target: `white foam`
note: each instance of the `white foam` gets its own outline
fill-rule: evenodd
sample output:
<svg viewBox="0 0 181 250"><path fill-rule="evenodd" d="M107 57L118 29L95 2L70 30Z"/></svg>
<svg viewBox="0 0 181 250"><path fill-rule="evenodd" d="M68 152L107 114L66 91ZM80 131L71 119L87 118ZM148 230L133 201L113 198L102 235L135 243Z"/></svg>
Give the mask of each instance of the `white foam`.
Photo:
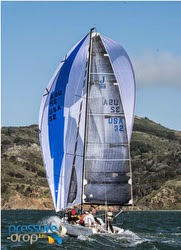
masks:
<svg viewBox="0 0 181 250"><path fill-rule="evenodd" d="M46 225L57 226L55 227L59 228L61 224L61 219L57 216L49 216L51 217L47 217L43 219L43 220L39 222L41 225Z"/></svg>
<svg viewBox="0 0 181 250"><path fill-rule="evenodd" d="M172 235L180 236L181 234L181 233L172 233Z"/></svg>
<svg viewBox="0 0 181 250"><path fill-rule="evenodd" d="M91 238L88 237L90 236L85 236L82 235L78 236L78 239L82 241L97 241L95 239Z"/></svg>
<svg viewBox="0 0 181 250"><path fill-rule="evenodd" d="M138 235L131 231L127 230L126 229L123 233L116 235L109 235L111 238L112 236L113 242L114 240L120 243L121 241L121 244L125 247L133 247L142 243L148 241L148 240L140 238Z"/></svg>

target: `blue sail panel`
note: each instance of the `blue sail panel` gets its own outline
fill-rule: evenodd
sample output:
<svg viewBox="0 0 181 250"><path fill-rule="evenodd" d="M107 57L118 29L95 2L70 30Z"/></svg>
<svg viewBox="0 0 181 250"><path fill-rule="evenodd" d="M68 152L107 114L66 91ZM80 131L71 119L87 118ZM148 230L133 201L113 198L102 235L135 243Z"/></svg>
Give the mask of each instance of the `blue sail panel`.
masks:
<svg viewBox="0 0 181 250"><path fill-rule="evenodd" d="M76 157L83 157L83 148L85 115L81 113L85 110L85 104L86 88L85 84L87 75L86 73L89 42L89 35L87 35L69 52L59 67L49 84L45 92L40 109L40 117L39 121L40 135L40 139L44 163L50 188L54 203L55 208L57 211L67 206L67 199L69 186L71 185L71 178L72 168L75 168L77 178L82 177L82 163L78 165ZM80 198L81 188L78 184L77 186L75 198L71 203L80 203ZM74 138L71 140L71 134L75 134Z"/></svg>

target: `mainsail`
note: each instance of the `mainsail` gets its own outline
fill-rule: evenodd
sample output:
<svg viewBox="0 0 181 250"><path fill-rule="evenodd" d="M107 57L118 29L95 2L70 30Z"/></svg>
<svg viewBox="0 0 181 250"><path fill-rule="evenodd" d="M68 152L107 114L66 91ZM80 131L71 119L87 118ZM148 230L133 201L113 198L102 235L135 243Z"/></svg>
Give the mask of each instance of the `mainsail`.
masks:
<svg viewBox="0 0 181 250"><path fill-rule="evenodd" d="M41 148L48 181L50 188L56 211L69 207L75 204L85 203L92 204L117 204L124 205L132 203L132 190L131 169L130 150L129 146L133 124L135 95L135 84L134 73L128 56L123 48L117 42L92 31L73 47L73 48L65 57L60 64L44 93L40 110L39 124Z"/></svg>

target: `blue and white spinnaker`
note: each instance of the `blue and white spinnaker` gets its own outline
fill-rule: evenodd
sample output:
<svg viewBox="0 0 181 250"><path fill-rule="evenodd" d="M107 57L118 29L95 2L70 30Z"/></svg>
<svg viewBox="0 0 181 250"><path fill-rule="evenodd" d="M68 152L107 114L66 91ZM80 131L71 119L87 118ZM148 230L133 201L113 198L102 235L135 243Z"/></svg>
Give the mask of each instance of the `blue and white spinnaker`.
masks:
<svg viewBox="0 0 181 250"><path fill-rule="evenodd" d="M132 191L131 168L129 145L130 141L134 117L135 95L135 81L133 69L129 58L124 49L116 42L95 32L91 32L77 43L61 62L46 89L41 103L39 119L40 140L44 164L51 193L56 211L82 203L95 204L132 204Z"/></svg>

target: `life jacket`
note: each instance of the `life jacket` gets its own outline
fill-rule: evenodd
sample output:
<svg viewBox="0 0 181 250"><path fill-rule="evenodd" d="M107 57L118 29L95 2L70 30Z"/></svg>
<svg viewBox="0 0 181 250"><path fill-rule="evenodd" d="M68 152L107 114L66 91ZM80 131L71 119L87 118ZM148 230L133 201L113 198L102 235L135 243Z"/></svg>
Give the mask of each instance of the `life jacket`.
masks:
<svg viewBox="0 0 181 250"><path fill-rule="evenodd" d="M107 214L107 219L109 220L113 220L113 213L110 211L108 211Z"/></svg>
<svg viewBox="0 0 181 250"><path fill-rule="evenodd" d="M84 218L86 215L87 214L83 214L80 218L79 223L80 225L84 225Z"/></svg>
<svg viewBox="0 0 181 250"><path fill-rule="evenodd" d="M70 216L68 220L70 222L73 224L77 224L75 223L79 220L79 216L74 208L73 210L72 208Z"/></svg>

